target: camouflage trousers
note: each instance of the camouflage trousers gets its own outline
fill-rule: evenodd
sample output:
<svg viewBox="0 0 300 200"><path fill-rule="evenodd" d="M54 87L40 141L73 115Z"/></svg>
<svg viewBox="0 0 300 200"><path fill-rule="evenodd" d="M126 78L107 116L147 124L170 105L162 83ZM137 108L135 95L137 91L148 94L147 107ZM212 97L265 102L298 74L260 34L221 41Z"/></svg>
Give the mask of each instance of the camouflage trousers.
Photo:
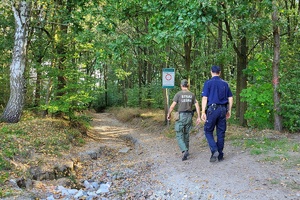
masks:
<svg viewBox="0 0 300 200"><path fill-rule="evenodd" d="M188 150L189 150L189 142L190 132L192 128L192 113L180 113L179 116L179 121L178 119L175 123L175 127L176 135L177 142L181 151L182 152Z"/></svg>

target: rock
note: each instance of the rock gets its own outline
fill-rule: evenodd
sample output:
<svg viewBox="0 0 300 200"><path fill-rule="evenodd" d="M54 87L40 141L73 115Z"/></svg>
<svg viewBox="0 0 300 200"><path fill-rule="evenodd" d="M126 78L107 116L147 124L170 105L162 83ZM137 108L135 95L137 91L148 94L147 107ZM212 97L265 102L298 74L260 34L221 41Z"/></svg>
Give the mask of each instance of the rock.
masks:
<svg viewBox="0 0 300 200"><path fill-rule="evenodd" d="M93 189L93 187L86 179L83 184L86 189Z"/></svg>
<svg viewBox="0 0 300 200"><path fill-rule="evenodd" d="M8 185L14 188L19 188L19 185L18 187L16 179L11 179L8 181Z"/></svg>
<svg viewBox="0 0 300 200"><path fill-rule="evenodd" d="M108 183L104 183L106 184L101 184L100 187L96 192L96 194L106 193L109 192L110 184Z"/></svg>
<svg viewBox="0 0 300 200"><path fill-rule="evenodd" d="M27 179L25 182L26 188L28 189L32 189L33 187L33 183L31 179Z"/></svg>
<svg viewBox="0 0 300 200"><path fill-rule="evenodd" d="M47 196L46 200L55 200L54 196L52 195L48 197Z"/></svg>
<svg viewBox="0 0 300 200"><path fill-rule="evenodd" d="M71 175L71 173L74 169L74 163L72 161L68 161L62 164L63 165L58 165L54 167L55 177L58 178L67 177Z"/></svg>
<svg viewBox="0 0 300 200"><path fill-rule="evenodd" d="M97 182L92 182L91 184L94 189L100 188L99 187L99 183Z"/></svg>
<svg viewBox="0 0 300 200"><path fill-rule="evenodd" d="M84 195L83 191L81 190L80 189L74 197L76 199L78 199Z"/></svg>
<svg viewBox="0 0 300 200"><path fill-rule="evenodd" d="M76 189L68 189L64 188L61 190L61 194L64 196L68 196L72 195L72 196L78 193L78 190Z"/></svg>
<svg viewBox="0 0 300 200"><path fill-rule="evenodd" d="M125 147L121 149L120 148L119 153L126 153L131 149L129 147Z"/></svg>
<svg viewBox="0 0 300 200"><path fill-rule="evenodd" d="M97 197L97 195L95 191L90 192L92 191L88 191L87 194L89 197Z"/></svg>
<svg viewBox="0 0 300 200"><path fill-rule="evenodd" d="M69 179L71 178L64 177L59 179L58 179L54 181L53 182L54 185L60 185L64 187L70 187L72 184L73 182Z"/></svg>

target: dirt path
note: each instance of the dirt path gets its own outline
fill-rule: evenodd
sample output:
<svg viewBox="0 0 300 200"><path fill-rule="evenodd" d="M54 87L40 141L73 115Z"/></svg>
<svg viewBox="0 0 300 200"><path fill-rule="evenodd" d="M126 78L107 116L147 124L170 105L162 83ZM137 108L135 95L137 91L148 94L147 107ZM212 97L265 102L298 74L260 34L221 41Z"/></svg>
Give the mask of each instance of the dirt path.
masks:
<svg viewBox="0 0 300 200"><path fill-rule="evenodd" d="M236 199L249 200L257 199L264 200L277 200L281 199L296 200L300 199L300 173L299 166L294 166L289 169L281 166L259 161L260 156L252 156L246 151L232 145L228 142L225 143L225 160L221 162L210 163L209 158L210 154L206 143L201 132L196 135L192 135L190 139L190 155L188 161L181 161L181 155L175 139L170 139L159 133L155 132L148 132L145 127L145 130L131 128L119 122L109 114L104 113L100 114L94 114L92 136L98 140L102 145L116 149L116 154L109 164L106 164L106 169L116 172L117 171L132 170L134 175L120 179L113 179L111 190L120 191L120 187L125 190L119 199L191 199L232 200ZM108 199L118 199L115 195L108 196ZM127 186L123 183L125 178L127 182ZM124 142L125 139L134 143ZM127 153L126 147L130 149ZM121 152L125 149L125 153Z"/></svg>

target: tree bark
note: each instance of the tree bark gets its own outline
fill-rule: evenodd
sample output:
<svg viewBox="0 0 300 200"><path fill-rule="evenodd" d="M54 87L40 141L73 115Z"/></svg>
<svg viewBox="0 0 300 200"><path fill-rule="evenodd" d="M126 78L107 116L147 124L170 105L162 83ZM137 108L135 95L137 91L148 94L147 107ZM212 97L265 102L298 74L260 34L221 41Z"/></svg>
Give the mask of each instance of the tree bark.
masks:
<svg viewBox="0 0 300 200"><path fill-rule="evenodd" d="M242 90L247 88L247 78L245 74L244 75L243 70L247 68L247 45L247 41L246 37L242 37L240 41L240 54L238 54L237 73L237 93L236 97L237 99L239 124L242 126L246 126L247 124L247 122L244 116L247 110L247 104L245 101L241 101L240 95L242 91Z"/></svg>
<svg viewBox="0 0 300 200"><path fill-rule="evenodd" d="M10 123L16 123L20 120L24 104L25 90L25 82L24 75L26 59L26 53L28 40L29 6L25 1L21 1L16 9L15 5L13 5L12 8L14 15L16 27L15 34L15 39L11 65L10 66L10 97L7 105L2 115L1 120Z"/></svg>
<svg viewBox="0 0 300 200"><path fill-rule="evenodd" d="M138 94L138 104L141 108L142 104L142 87L143 71L143 62L140 58L138 61L138 89L139 87ZM140 48L138 48L137 51L137 56L142 54L142 52Z"/></svg>
<svg viewBox="0 0 300 200"><path fill-rule="evenodd" d="M243 126L247 125L244 115L246 113L247 107L247 103L241 101L240 94L242 90L247 88L247 77L243 72L244 69L246 69L248 60L247 59L247 54L248 50L247 45L247 39L244 35L240 40L240 42L239 46L233 42L233 46L234 49L237 55L238 62L237 65L237 79L236 100L236 116L239 120L239 124ZM228 20L224 20L227 32L229 38L232 42L234 41L231 33L231 29Z"/></svg>
<svg viewBox="0 0 300 200"><path fill-rule="evenodd" d="M109 104L108 99L108 91L107 93L108 89L108 66L105 62L104 67L104 80L105 94L105 106L106 108Z"/></svg>
<svg viewBox="0 0 300 200"><path fill-rule="evenodd" d="M68 34L68 26L64 24L65 21L64 16L59 19L59 24L57 32L59 40L58 39L58 44L56 44L56 50L58 57L57 63L57 67L59 71L59 73L57 77L58 82L57 87L57 94L56 98L59 99L66 93L64 90L65 87L67 82L65 75L65 68L66 70L65 62L67 54L67 48L66 39L64 39ZM69 1L66 2L66 7L65 11L67 12L66 16L70 16L71 12L71 6ZM64 5L64 1L60 0L58 0L57 3L59 7L63 7Z"/></svg>
<svg viewBox="0 0 300 200"><path fill-rule="evenodd" d="M185 56L184 54L185 65L186 73L188 73L184 75L187 77L185 77L188 81L189 86L191 84L190 81L190 80L191 63L192 63L191 57L192 45L192 41L191 36L189 36L186 39L185 43L184 41L184 48Z"/></svg>
<svg viewBox="0 0 300 200"><path fill-rule="evenodd" d="M274 10L272 15L273 27L274 50L274 54L272 66L273 74L273 91L274 111L274 129L278 131L282 131L282 118L279 113L280 113L280 95L278 91L279 85L279 73L280 53L280 29L278 25L278 20L279 22L276 1L273 1L273 8Z"/></svg>
<svg viewBox="0 0 300 200"><path fill-rule="evenodd" d="M222 22L220 19L218 22L218 38L217 42L218 52L221 52L223 47L223 29ZM221 73L222 72L220 76L221 76L222 79L225 79L224 67L222 62L221 62L217 65L219 65L221 69Z"/></svg>

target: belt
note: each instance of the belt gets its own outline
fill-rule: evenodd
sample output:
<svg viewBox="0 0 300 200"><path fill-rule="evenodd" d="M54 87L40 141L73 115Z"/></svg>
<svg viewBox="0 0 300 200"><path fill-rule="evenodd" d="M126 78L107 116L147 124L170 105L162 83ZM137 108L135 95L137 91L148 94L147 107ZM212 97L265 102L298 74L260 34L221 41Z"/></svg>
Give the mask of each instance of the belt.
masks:
<svg viewBox="0 0 300 200"><path fill-rule="evenodd" d="M216 104L214 103L208 106L209 107L215 108L222 107L227 107L227 104Z"/></svg>
<svg viewBox="0 0 300 200"><path fill-rule="evenodd" d="M179 111L179 114L183 114L181 113L188 114L193 114L193 111Z"/></svg>

